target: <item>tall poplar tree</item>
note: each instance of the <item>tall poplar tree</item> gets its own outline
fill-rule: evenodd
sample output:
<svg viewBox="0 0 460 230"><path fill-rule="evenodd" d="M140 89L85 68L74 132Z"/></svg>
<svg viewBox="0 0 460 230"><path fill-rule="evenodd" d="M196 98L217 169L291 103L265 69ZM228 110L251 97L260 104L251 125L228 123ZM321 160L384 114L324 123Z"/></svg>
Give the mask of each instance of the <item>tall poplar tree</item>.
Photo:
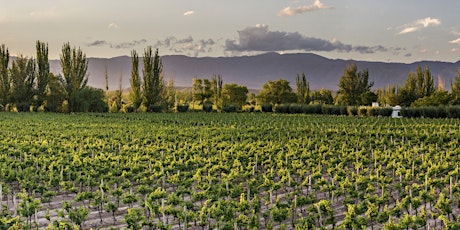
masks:
<svg viewBox="0 0 460 230"><path fill-rule="evenodd" d="M79 98L75 95L83 90L86 86L88 81L87 74L88 62L86 56L80 48L71 48L69 43L65 43L62 48L62 54L60 55L60 59L62 70L64 87L66 92L66 98L69 104L69 111L72 112L76 110L79 106Z"/></svg>
<svg viewBox="0 0 460 230"><path fill-rule="evenodd" d="M296 83L297 90L297 94L298 102L304 104L308 104L310 101L310 87L309 83L306 79L305 73L302 73L302 75L297 74Z"/></svg>
<svg viewBox="0 0 460 230"><path fill-rule="evenodd" d="M3 43L0 47L0 101L3 106L5 106L9 103L10 89L10 84L11 84L9 72L8 68L9 60L9 52L5 45Z"/></svg>
<svg viewBox="0 0 460 230"><path fill-rule="evenodd" d="M212 86L212 90L214 105L215 103L216 107L220 109L222 106L222 94L223 82L222 77L219 73L218 75L213 75L211 82Z"/></svg>
<svg viewBox="0 0 460 230"><path fill-rule="evenodd" d="M131 52L132 65L131 74L130 84L131 86L131 90L129 95L132 102L135 110L137 110L141 104L142 102L141 81L139 74L139 58L137 53L134 49Z"/></svg>
<svg viewBox="0 0 460 230"><path fill-rule="evenodd" d="M152 47L148 46L145 50L144 55L144 66L143 70L144 80L144 105L148 108L152 106L162 106L163 102L163 95L165 87L165 83L164 83L162 74L163 68L159 53L157 48L153 57Z"/></svg>
<svg viewBox="0 0 460 230"><path fill-rule="evenodd" d="M43 42L37 41L36 44L36 48L37 56L36 60L38 69L37 76L37 92L36 90L37 98L37 106L41 106L46 98L47 84L48 86L50 71L50 67L48 57L48 44Z"/></svg>

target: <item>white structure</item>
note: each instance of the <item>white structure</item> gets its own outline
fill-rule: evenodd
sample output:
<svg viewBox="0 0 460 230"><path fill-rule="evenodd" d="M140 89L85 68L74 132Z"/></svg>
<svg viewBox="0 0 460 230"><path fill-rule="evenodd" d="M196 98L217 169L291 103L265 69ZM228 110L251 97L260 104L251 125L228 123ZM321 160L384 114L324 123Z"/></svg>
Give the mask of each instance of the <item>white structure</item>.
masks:
<svg viewBox="0 0 460 230"><path fill-rule="evenodd" d="M401 108L399 105L394 107L393 106L392 116L391 114L392 118L400 118L402 117L400 112Z"/></svg>
<svg viewBox="0 0 460 230"><path fill-rule="evenodd" d="M372 102L372 107L374 108L379 107L379 103L377 102Z"/></svg>

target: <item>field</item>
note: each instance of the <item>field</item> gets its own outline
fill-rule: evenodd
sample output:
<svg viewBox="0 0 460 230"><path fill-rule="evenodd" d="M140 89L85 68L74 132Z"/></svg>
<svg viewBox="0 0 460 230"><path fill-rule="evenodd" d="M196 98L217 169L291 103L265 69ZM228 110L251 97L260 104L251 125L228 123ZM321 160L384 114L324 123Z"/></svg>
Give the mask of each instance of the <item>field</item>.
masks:
<svg viewBox="0 0 460 230"><path fill-rule="evenodd" d="M460 214L459 155L460 119L400 119L369 117L286 115L255 113L227 114L214 113L154 114L55 114L33 113L0 113L0 204L4 207L0 212L0 230L12 226L28 229L89 228L176 229L313 229L317 228L336 229L458 229L457 218Z"/></svg>

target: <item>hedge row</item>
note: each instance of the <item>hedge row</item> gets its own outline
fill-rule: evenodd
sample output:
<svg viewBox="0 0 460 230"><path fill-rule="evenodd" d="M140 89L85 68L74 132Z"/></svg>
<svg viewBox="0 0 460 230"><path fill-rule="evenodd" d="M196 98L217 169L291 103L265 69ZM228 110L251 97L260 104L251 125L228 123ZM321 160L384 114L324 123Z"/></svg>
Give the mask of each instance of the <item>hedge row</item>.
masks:
<svg viewBox="0 0 460 230"><path fill-rule="evenodd" d="M366 116L391 116L392 108L388 108L376 107L378 108L370 107L343 106L324 105L318 104L313 105L297 104L282 104L274 106L273 111L277 113L298 114L316 114L333 115Z"/></svg>
<svg viewBox="0 0 460 230"><path fill-rule="evenodd" d="M324 105L318 104L314 105L296 104L282 104L273 106L273 112L289 114L313 114L336 115L361 116L380 116L387 117L391 116L393 109L390 107L366 107L362 106L358 107L354 106L342 106ZM440 107L413 107L402 108L400 112L402 117L408 117L447 118L460 118L460 106L442 106ZM270 112L268 106L266 108L262 107L264 112Z"/></svg>

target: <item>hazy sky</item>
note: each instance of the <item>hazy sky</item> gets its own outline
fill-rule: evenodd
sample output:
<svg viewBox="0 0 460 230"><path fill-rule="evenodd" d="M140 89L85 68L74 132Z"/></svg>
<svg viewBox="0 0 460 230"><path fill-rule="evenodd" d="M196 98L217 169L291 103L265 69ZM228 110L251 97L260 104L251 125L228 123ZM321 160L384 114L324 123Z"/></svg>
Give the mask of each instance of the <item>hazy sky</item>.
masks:
<svg viewBox="0 0 460 230"><path fill-rule="evenodd" d="M11 55L35 56L35 40L49 42L50 58L58 58L63 42L70 42L72 46L80 47L90 57L107 57L130 55L131 50L135 49L142 55L144 48L150 45L160 49L160 55L179 54L202 57L209 56L232 56L251 55L269 51L284 53L303 52L311 52L331 58L392 62L411 62L423 60L434 60L455 62L460 60L460 17L458 13L460 1L452 0L248 0L134 0L127 1L97 0L0 0L0 42L8 47Z"/></svg>

